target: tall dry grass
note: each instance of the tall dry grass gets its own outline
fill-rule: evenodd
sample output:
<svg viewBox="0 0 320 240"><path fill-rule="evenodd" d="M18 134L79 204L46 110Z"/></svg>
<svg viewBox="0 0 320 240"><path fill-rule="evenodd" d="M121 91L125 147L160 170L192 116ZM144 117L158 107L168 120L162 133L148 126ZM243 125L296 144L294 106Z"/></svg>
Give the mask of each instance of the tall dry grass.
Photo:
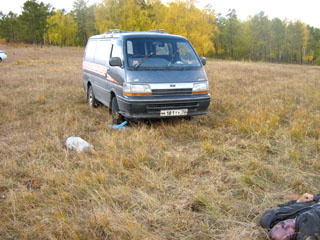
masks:
<svg viewBox="0 0 320 240"><path fill-rule="evenodd" d="M117 131L107 128L111 121L107 108L89 109L82 86L81 68L83 49L49 47L43 48L2 46L10 58L0 65L0 239L267 239L266 233L256 224L264 210L305 192L319 193L320 149L320 68L307 66L248 63L221 61L209 61L206 67L211 87L212 101L207 116L195 117L190 121L176 120L146 124L142 122L125 131ZM93 152L78 154L66 149L64 143L68 136L80 136L95 146Z"/></svg>

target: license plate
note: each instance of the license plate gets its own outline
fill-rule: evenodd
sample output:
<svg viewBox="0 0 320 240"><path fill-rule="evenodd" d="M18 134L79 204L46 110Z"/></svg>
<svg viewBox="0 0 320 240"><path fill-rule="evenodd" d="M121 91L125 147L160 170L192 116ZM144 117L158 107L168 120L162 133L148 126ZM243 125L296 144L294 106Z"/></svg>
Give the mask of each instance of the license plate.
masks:
<svg viewBox="0 0 320 240"><path fill-rule="evenodd" d="M160 112L160 116L184 116L188 114L188 109L179 109L177 110L161 110Z"/></svg>

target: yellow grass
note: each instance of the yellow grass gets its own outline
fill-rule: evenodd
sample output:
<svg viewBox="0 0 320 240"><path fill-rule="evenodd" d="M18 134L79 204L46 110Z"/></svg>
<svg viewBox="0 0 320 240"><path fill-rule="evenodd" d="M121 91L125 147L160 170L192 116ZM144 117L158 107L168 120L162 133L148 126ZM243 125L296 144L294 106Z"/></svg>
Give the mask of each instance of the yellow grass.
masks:
<svg viewBox="0 0 320 240"><path fill-rule="evenodd" d="M209 61L206 67L211 88L212 100L207 116L194 117L191 121L179 120L135 124L129 131L116 131L106 127L112 121L105 106L93 110L88 107L82 85L81 69L83 49L50 47L39 48L25 47L11 47L0 45L2 49L8 52L8 60L0 64L0 239L266 239L266 233L256 224L264 210L289 199L292 195L307 192L317 194L319 190L320 146L320 67L220 61ZM70 136L81 136L95 147L93 152L78 154L65 148L65 139Z"/></svg>

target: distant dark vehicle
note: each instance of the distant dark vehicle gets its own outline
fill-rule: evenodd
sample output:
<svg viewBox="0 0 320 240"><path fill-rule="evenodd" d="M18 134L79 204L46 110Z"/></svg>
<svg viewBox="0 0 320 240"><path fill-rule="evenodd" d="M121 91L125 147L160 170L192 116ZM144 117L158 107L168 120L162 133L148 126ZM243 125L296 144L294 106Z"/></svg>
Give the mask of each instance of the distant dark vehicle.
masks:
<svg viewBox="0 0 320 240"><path fill-rule="evenodd" d="M7 59L7 56L5 51L0 50L0 63L5 59Z"/></svg>
<svg viewBox="0 0 320 240"><path fill-rule="evenodd" d="M206 114L210 101L209 87L207 77L203 65L207 64L204 57L199 58L194 49L187 39L183 37L160 32L125 32L118 30L103 34L90 37L85 50L83 61L83 85L87 95L89 105L95 107L100 103L106 105L112 115L113 123L120 123L124 117L128 119L159 118L192 116Z"/></svg>

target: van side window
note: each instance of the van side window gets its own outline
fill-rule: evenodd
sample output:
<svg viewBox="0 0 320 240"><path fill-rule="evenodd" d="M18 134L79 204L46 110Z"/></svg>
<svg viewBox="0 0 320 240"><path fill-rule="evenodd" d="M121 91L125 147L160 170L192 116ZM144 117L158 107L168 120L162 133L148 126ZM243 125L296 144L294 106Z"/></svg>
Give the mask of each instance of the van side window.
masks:
<svg viewBox="0 0 320 240"><path fill-rule="evenodd" d="M122 42L121 40L117 40L115 43L114 45L113 43L111 57L120 57L120 59L123 59L122 46Z"/></svg>
<svg viewBox="0 0 320 240"><path fill-rule="evenodd" d="M89 41L86 48L85 61L93 62L95 54L96 45L97 41L93 40L89 40Z"/></svg>
<svg viewBox="0 0 320 240"><path fill-rule="evenodd" d="M111 45L109 41L98 41L97 46L97 50L95 54L95 63L101 64L105 65L107 61L108 62L110 54L111 49Z"/></svg>

